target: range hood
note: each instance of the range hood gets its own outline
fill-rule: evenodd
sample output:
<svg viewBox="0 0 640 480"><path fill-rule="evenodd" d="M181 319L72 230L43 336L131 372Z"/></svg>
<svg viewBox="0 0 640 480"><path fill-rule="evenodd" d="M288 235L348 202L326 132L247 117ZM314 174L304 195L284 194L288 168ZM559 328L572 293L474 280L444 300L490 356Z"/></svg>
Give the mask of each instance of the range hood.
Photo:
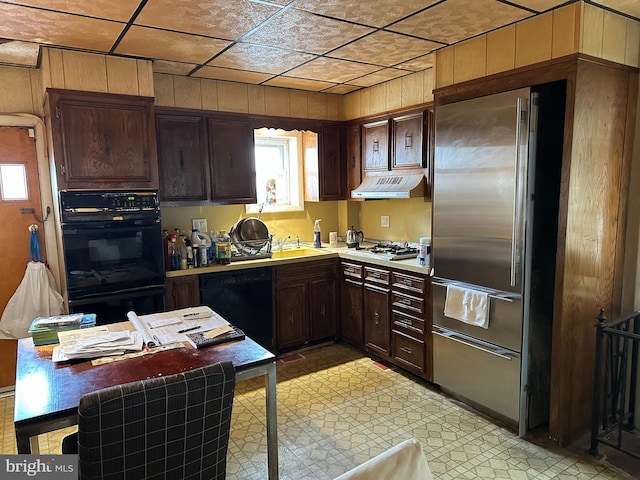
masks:
<svg viewBox="0 0 640 480"><path fill-rule="evenodd" d="M424 195L424 175L421 173L417 174L394 175L376 176L368 176L364 178L360 186L351 191L351 198L378 199L409 198L419 197Z"/></svg>

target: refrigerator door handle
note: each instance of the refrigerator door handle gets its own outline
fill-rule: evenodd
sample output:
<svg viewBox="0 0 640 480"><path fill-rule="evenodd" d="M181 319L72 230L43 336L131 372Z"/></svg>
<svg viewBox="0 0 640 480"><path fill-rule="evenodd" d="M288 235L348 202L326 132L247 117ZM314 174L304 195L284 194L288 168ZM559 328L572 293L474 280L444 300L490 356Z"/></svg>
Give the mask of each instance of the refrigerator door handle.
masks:
<svg viewBox="0 0 640 480"><path fill-rule="evenodd" d="M527 116L528 112L526 99L518 96L517 101L516 132L516 145L514 175L514 190L513 209L512 226L511 249L510 282L511 287L518 285L518 275L521 269L521 260L520 256L521 244L521 233L523 220L522 215L522 209L523 187L522 179L527 177L522 175L523 157L522 133L523 127L527 128L528 123Z"/></svg>
<svg viewBox="0 0 640 480"><path fill-rule="evenodd" d="M505 349L497 348L493 349L481 344L475 342L468 337L449 331L442 331L432 330L432 334L451 340L482 351L506 360L512 361L512 357L507 354Z"/></svg>
<svg viewBox="0 0 640 480"><path fill-rule="evenodd" d="M495 299L504 301L509 302L514 302L513 298L518 298L518 295L510 294L488 293L488 297ZM431 284L447 288L446 287L450 284L454 284L461 285L460 283L456 282L446 281L444 280L440 281L432 280Z"/></svg>

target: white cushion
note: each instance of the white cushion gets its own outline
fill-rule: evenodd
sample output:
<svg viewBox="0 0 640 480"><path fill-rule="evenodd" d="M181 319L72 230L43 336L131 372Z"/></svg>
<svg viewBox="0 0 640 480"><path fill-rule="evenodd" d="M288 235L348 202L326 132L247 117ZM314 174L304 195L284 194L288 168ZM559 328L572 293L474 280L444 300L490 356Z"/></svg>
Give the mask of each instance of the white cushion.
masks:
<svg viewBox="0 0 640 480"><path fill-rule="evenodd" d="M341 475L334 480L377 480L381 479L390 480L433 480L429 467L420 442L414 438L412 438L397 445Z"/></svg>

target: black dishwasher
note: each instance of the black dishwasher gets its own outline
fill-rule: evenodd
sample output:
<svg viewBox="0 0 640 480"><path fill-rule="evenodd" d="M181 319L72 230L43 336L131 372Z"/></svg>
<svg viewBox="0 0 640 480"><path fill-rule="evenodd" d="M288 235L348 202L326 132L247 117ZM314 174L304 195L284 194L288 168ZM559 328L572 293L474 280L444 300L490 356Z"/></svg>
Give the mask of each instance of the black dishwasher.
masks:
<svg viewBox="0 0 640 480"><path fill-rule="evenodd" d="M270 267L263 267L220 273L200 274L201 302L214 310L231 323L243 330L245 334L268 350L275 352L273 338L272 305L272 276Z"/></svg>

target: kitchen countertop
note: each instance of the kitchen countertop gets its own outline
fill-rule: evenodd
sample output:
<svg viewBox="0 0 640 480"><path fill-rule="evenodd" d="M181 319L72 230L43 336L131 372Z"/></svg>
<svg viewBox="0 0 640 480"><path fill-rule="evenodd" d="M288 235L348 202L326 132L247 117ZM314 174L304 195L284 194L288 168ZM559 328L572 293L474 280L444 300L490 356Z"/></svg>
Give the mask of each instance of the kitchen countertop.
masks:
<svg viewBox="0 0 640 480"><path fill-rule="evenodd" d="M323 244L321 248L315 249L318 253L300 255L283 258L270 258L235 261L227 265L215 265L183 270L175 270L166 272L166 277L178 277L190 275L231 271L288 264L330 258L338 258L349 261L356 261L379 266L404 270L429 276L429 268L418 265L416 258L392 261L366 251L347 248L345 244L340 244L336 247L331 247L327 244ZM311 247L304 245L304 249L308 252ZM294 251L294 248L287 251Z"/></svg>

